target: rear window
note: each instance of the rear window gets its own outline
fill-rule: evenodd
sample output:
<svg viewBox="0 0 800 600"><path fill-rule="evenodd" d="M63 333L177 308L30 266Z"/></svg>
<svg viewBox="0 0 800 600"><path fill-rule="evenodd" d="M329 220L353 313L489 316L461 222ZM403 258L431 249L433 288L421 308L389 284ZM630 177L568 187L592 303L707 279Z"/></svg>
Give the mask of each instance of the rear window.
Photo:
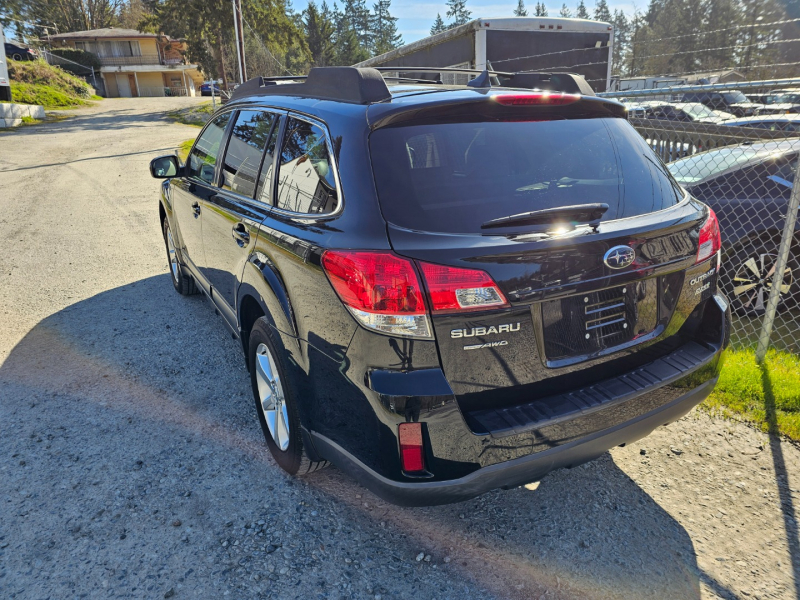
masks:
<svg viewBox="0 0 800 600"><path fill-rule="evenodd" d="M683 193L662 163L631 126L624 119L596 118L531 122L494 122L446 123L379 129L369 138L373 168L381 209L387 221L404 228L457 233L481 233L481 224L489 220L536 210L589 203L607 203L609 207L602 220L623 218L661 210L680 202Z"/></svg>
<svg viewBox="0 0 800 600"><path fill-rule="evenodd" d="M681 159L670 164L670 170L677 181L683 184L692 184L718 175L755 160L760 155L769 153L746 147L735 147L705 152Z"/></svg>

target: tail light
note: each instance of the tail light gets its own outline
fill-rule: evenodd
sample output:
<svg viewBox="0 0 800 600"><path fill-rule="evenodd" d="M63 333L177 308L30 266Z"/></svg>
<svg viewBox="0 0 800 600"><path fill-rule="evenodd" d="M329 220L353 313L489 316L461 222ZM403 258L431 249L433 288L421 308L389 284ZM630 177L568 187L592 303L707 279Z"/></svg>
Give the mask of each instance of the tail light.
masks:
<svg viewBox="0 0 800 600"><path fill-rule="evenodd" d="M505 106L555 105L564 105L574 103L580 99L580 95L555 92L532 92L534 93L512 94L497 94L492 97L498 103Z"/></svg>
<svg viewBox="0 0 800 600"><path fill-rule="evenodd" d="M696 263L702 262L713 256L715 253L719 253L721 246L721 235L718 221L715 212L709 208L709 216L701 228L699 234L699 242ZM717 267L719 269L719 258L718 256Z"/></svg>
<svg viewBox="0 0 800 600"><path fill-rule="evenodd" d="M506 298L489 275L484 271L451 267L419 262L427 287L433 312L474 310L484 308L509 306Z"/></svg>
<svg viewBox="0 0 800 600"><path fill-rule="evenodd" d="M423 448L422 423L401 423L398 427L398 433L400 449L401 465L403 471L411 473L425 471L425 465Z"/></svg>
<svg viewBox="0 0 800 600"><path fill-rule="evenodd" d="M423 299L418 276L411 261L387 252L343 251L328 250L322 256L321 262L335 291L352 314L364 327L388 334L408 337L431 338L431 330Z"/></svg>

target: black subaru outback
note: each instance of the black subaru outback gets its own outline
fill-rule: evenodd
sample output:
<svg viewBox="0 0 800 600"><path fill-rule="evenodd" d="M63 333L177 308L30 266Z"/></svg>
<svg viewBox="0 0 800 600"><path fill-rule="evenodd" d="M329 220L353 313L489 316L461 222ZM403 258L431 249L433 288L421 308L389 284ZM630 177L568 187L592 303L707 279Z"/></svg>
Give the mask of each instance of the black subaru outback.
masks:
<svg viewBox="0 0 800 600"><path fill-rule="evenodd" d="M421 505L459 501L492 489L533 482L555 468L579 465L679 418L712 392L729 332L729 305L717 287L721 238L715 213L688 195L626 120L623 105L596 97L580 76L483 72L466 86L443 86L424 72L385 74L373 69L313 68L307 78L255 79L241 86L199 134L185 166L173 156L155 158L150 172L163 181L159 209L174 287L181 294L204 292L242 345L251 377L257 415L273 458L290 474L305 474L331 461L380 496L398 504Z"/></svg>

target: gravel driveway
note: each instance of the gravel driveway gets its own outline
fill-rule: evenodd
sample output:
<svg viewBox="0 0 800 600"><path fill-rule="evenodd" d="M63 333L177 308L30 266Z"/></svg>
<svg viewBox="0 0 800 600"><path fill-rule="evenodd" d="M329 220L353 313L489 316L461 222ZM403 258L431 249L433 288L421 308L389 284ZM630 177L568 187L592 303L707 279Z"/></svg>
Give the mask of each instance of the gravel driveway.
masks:
<svg viewBox="0 0 800 600"><path fill-rule="evenodd" d="M430 598L796 598L800 589L797 508L800 503L800 451L736 423L714 420L697 411L630 447L618 448L591 464L549 475L540 483L445 507L406 509L385 504L333 467L301 481L288 479L270 459L255 414L241 352L205 299L178 297L170 283L158 223L157 182L149 177L146 163L199 131L164 120L163 112L196 99L108 99L66 120L0 134L0 598L26 598Z"/></svg>

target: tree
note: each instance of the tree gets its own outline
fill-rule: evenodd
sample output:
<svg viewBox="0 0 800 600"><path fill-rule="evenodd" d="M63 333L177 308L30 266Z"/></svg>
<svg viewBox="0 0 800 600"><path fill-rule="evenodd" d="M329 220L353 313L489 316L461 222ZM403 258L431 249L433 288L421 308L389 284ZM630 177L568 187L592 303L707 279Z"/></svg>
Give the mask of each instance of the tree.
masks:
<svg viewBox="0 0 800 600"><path fill-rule="evenodd" d="M232 47L233 31L233 13L229 0L144 0L149 15L140 23L140 29L158 33L165 33L171 37L186 39L188 59L200 65L204 73L222 78L226 86L228 74L234 72L229 67L226 71L226 47ZM308 54L304 38L294 19L293 13L288 10L284 0L249 0L243 8L243 18L247 23L245 30L250 26L258 33L261 40L275 54L282 54L295 45L301 53Z"/></svg>
<svg viewBox="0 0 800 600"><path fill-rule="evenodd" d="M53 25L60 33L104 28L117 25L120 10L124 5L124 0L61 0L57 1L49 0L0 0L0 13L11 19L18 19L19 21L6 21L5 25L12 24L17 36L21 38L28 37L38 38L46 34L45 29L31 24L34 23L49 27L49 32L54 34Z"/></svg>
<svg viewBox="0 0 800 600"><path fill-rule="evenodd" d="M403 45L403 41L402 37L397 30L397 18L392 16L389 11L391 0L379 0L373 7L373 13L371 17L372 45L372 52L377 55L382 54Z"/></svg>
<svg viewBox="0 0 800 600"><path fill-rule="evenodd" d="M365 49L369 51L373 45L373 33L370 28L370 13L365 0L344 0L343 15L357 35L360 45Z"/></svg>
<svg viewBox="0 0 800 600"><path fill-rule="evenodd" d="M615 10L612 21L614 28L614 42L612 62L612 73L618 74L623 72L623 62L626 55L630 40L630 24L623 10Z"/></svg>
<svg viewBox="0 0 800 600"><path fill-rule="evenodd" d="M608 7L607 0L598 0L595 5L594 18L595 20L603 22L612 22L612 16Z"/></svg>
<svg viewBox="0 0 800 600"><path fill-rule="evenodd" d="M559 12L559 16L565 18L571 18L572 16L571 10L568 8L566 4L562 4L562 6Z"/></svg>
<svg viewBox="0 0 800 600"><path fill-rule="evenodd" d="M336 36L336 51L335 64L340 65L352 65L363 61L369 58L369 52L363 47L359 41L358 36L355 30L345 17L342 22L342 28L341 33Z"/></svg>
<svg viewBox="0 0 800 600"><path fill-rule="evenodd" d="M542 17L546 17L548 16L548 12L546 7L544 3L542 2L537 2L535 9L535 16Z"/></svg>
<svg viewBox="0 0 800 600"><path fill-rule="evenodd" d="M320 11L312 0L303 12L303 23L306 40L311 56L312 66L324 66L331 65L335 59L336 52L333 42L333 38L335 30L332 22L325 16Z"/></svg>
<svg viewBox="0 0 800 600"><path fill-rule="evenodd" d="M448 29L450 28L465 24L470 21L471 13L466 7L466 0L448 0L447 3L448 9L446 16L451 19Z"/></svg>
<svg viewBox="0 0 800 600"><path fill-rule="evenodd" d="M518 17L524 17L528 16L528 12L525 7L523 0L518 0L517 6L513 12L514 15Z"/></svg>
<svg viewBox="0 0 800 600"><path fill-rule="evenodd" d="M447 27L441 17L440 13L437 13L436 19L430 31L430 35L435 35L442 32L447 30Z"/></svg>
<svg viewBox="0 0 800 600"><path fill-rule="evenodd" d="M576 18L583 19L589 19L589 14L587 10L585 5L584 0L580 0L576 10Z"/></svg>

